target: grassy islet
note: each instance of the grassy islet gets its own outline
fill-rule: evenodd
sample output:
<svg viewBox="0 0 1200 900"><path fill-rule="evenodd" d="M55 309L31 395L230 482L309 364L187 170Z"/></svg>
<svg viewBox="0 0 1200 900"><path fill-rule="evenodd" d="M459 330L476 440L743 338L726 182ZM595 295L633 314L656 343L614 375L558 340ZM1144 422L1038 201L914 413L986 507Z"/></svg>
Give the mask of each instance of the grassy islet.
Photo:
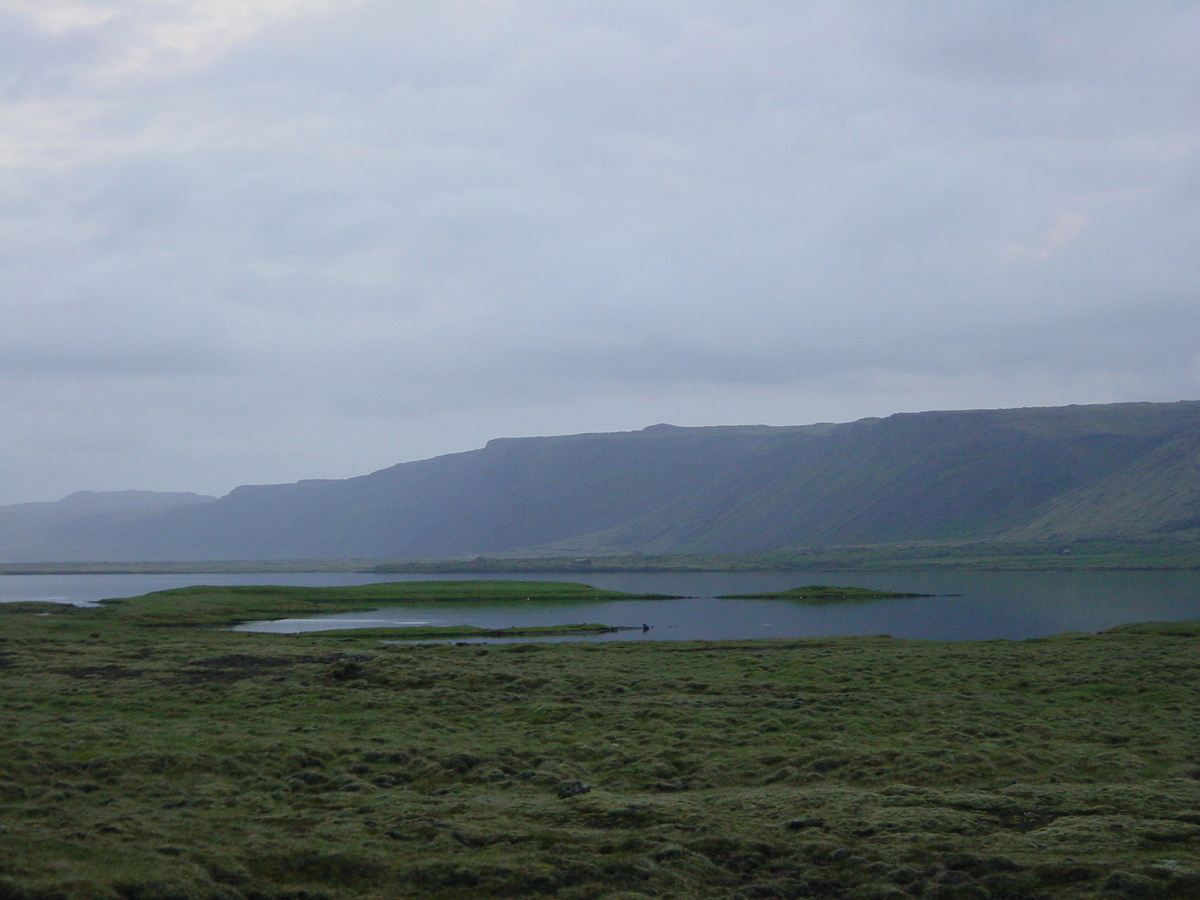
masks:
<svg viewBox="0 0 1200 900"><path fill-rule="evenodd" d="M362 585L327 587L283 586L274 585L196 586L159 591L132 598L119 598L101 601L107 615L137 626L163 626L230 625L250 620L371 610L382 607L427 603L489 603L514 602L563 603L642 599L665 599L665 595L635 594L600 589L584 584L559 582L491 580L461 581L433 581L387 582Z"/></svg>

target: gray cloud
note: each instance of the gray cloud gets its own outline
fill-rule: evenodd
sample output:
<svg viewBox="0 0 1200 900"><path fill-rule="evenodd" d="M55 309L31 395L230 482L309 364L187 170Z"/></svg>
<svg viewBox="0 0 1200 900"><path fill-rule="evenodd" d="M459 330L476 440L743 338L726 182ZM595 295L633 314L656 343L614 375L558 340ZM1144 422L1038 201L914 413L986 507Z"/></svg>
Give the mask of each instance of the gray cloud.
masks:
<svg viewBox="0 0 1200 900"><path fill-rule="evenodd" d="M0 0L0 312L0 410L9 424L0 502L45 499L77 489L157 488L223 492L240 482L351 475L406 459L474 447L492 436L747 421L794 423L934 407L995 406L1192 397L1200 384L1200 265L1194 252L1200 232L1200 5L1189 3L742 3L340 2Z"/></svg>

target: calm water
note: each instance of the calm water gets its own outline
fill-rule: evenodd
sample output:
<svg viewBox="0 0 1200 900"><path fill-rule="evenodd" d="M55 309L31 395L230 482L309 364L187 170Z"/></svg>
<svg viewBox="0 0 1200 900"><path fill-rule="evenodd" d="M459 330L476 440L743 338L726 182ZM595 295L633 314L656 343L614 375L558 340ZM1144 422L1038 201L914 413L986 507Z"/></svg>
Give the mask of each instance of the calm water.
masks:
<svg viewBox="0 0 1200 900"><path fill-rule="evenodd" d="M959 640L1038 637L1067 631L1094 632L1128 622L1200 619L1200 572L993 573L989 572L828 573L572 574L521 577L525 580L573 580L619 591L687 595L687 600L556 604L425 604L360 613L242 625L241 630L282 632L404 625L472 625L495 628L590 622L614 626L651 626L650 632L635 631L585 638L591 640L731 639L879 634L897 637ZM292 584L330 586L382 581L436 580L501 576L394 576L312 573L253 575L134 575L0 576L0 601L44 600L85 605L107 597L127 596L193 584ZM813 607L786 601L721 601L717 594L765 592L812 583L851 585L938 595L926 598Z"/></svg>

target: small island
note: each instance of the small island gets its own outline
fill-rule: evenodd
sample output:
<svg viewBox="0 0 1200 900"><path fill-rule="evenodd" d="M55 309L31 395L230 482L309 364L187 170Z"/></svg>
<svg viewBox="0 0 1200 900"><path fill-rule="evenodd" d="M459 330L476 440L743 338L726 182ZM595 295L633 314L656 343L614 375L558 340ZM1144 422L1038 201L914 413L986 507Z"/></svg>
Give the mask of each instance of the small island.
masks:
<svg viewBox="0 0 1200 900"><path fill-rule="evenodd" d="M578 583L533 581L475 580L439 580L377 583L338 587L312 587L265 585L197 586L159 591L132 598L102 600L103 614L137 626L227 626L255 620L363 611L389 606L429 603L564 603L624 600L676 599L667 595L631 593L605 590Z"/></svg>
<svg viewBox="0 0 1200 900"><path fill-rule="evenodd" d="M786 591L749 594L723 595L718 599L783 599L815 604L858 602L892 599L907 599L933 596L929 594L875 590L863 588L821 585L808 585L790 589Z"/></svg>

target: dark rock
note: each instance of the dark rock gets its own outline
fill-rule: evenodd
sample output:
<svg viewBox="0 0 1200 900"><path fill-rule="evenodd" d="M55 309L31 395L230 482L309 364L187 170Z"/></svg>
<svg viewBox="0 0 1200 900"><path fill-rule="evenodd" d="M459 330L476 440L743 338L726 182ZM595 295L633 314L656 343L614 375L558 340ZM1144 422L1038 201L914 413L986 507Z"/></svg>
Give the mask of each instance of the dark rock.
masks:
<svg viewBox="0 0 1200 900"><path fill-rule="evenodd" d="M348 660L344 660L335 664L329 671L329 676L336 681L347 681L362 678L365 674L365 668L357 662Z"/></svg>
<svg viewBox="0 0 1200 900"><path fill-rule="evenodd" d="M811 827L819 828L824 826L824 819L817 817L803 817L790 820L784 825L788 830L797 831Z"/></svg>
<svg viewBox="0 0 1200 900"><path fill-rule="evenodd" d="M319 773L310 771L299 771L288 777L287 782L292 789L298 789L303 786L316 786L326 784L329 780L327 777Z"/></svg>
<svg viewBox="0 0 1200 900"><path fill-rule="evenodd" d="M573 781L563 781L557 787L557 796L561 799L572 797L589 792L592 788L588 785L580 781L577 780Z"/></svg>

